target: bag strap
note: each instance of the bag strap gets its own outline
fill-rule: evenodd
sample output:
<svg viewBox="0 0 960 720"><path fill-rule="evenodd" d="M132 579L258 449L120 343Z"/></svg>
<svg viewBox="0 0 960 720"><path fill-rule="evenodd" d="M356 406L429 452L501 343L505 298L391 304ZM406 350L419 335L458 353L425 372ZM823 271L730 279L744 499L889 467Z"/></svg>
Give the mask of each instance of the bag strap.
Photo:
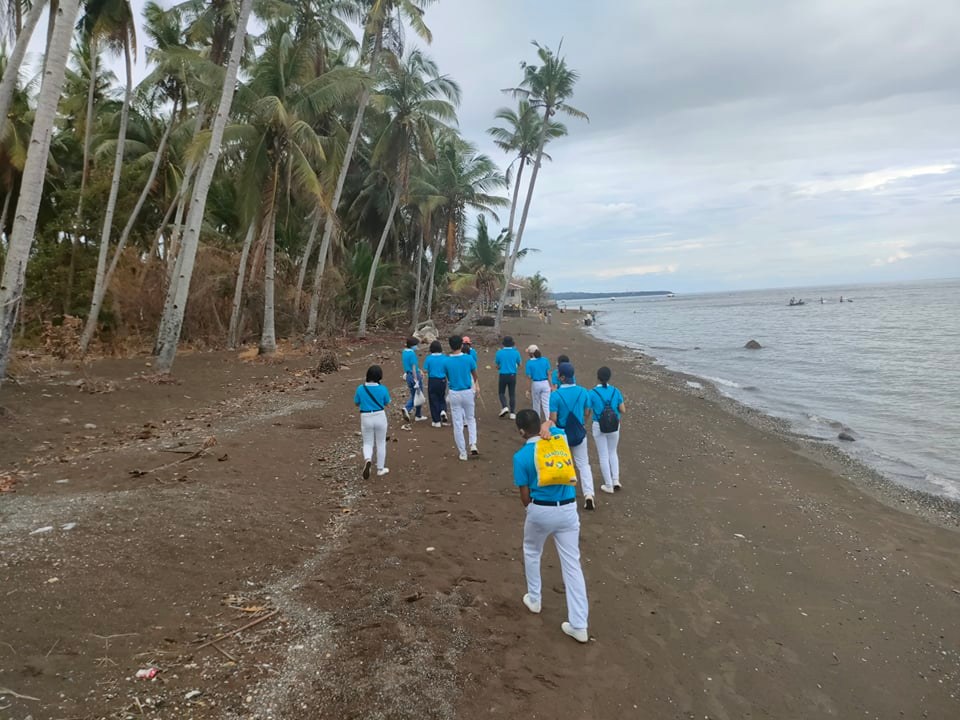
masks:
<svg viewBox="0 0 960 720"><path fill-rule="evenodd" d="M384 405L379 401L377 399L373 394L368 386L364 384L363 388L371 400L381 411L385 410Z"/></svg>
<svg viewBox="0 0 960 720"><path fill-rule="evenodd" d="M612 402L615 396L615 390L611 390L610 399L604 399L602 395L599 392L598 388L594 388L593 390L601 400L604 404L605 408L608 407L612 409Z"/></svg>

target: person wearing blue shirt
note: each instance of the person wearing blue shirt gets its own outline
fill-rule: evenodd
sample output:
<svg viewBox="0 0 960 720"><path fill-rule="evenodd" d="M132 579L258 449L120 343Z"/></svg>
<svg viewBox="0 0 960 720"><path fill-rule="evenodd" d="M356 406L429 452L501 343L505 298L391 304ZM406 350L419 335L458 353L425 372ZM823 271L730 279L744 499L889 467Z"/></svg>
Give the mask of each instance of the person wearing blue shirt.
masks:
<svg viewBox="0 0 960 720"><path fill-rule="evenodd" d="M383 373L379 366L373 365L366 371L366 382L357 387L354 397L354 403L359 408L361 415L361 431L364 462L362 477L367 480L370 476L374 447L376 447L377 475L382 477L390 472L385 464L386 448L386 438L388 423L386 409L391 401L388 389L381 384Z"/></svg>
<svg viewBox="0 0 960 720"><path fill-rule="evenodd" d="M440 428L447 418L446 407L446 400L447 384L444 367L446 359L443 353L442 344L436 340L430 344L430 353L423 362L423 370L427 377L428 397L433 428Z"/></svg>
<svg viewBox="0 0 960 720"><path fill-rule="evenodd" d="M585 582L580 561L579 541L580 523L576 505L575 489L569 485L555 485L539 488L535 459L536 444L545 433L539 415L534 409L524 409L517 414L516 425L526 444L514 454L513 467L514 485L519 488L521 501L526 509L523 539L524 564L527 592L523 597L523 603L532 613L540 614L542 605L541 557L545 543L552 536L559 556L567 604L568 620L560 625L563 632L581 643L588 643L588 603ZM550 428L545 435L563 434L558 428Z"/></svg>
<svg viewBox="0 0 960 720"><path fill-rule="evenodd" d="M550 422L562 428L568 427L571 416L576 418L585 430L590 420L589 394L585 389L576 385L574 379L575 375L574 366L569 362L561 364L558 368L561 384L560 389L550 395ZM584 497L584 510L595 510L594 483L589 461L588 448L585 433L582 441L575 445L571 444L571 449Z"/></svg>
<svg viewBox="0 0 960 720"><path fill-rule="evenodd" d="M560 388L559 372L556 368L552 373L551 378L551 389L554 391ZM557 359L558 365L562 363L567 363L571 362L570 358L566 355L559 355Z"/></svg>
<svg viewBox="0 0 960 720"><path fill-rule="evenodd" d="M502 341L502 348L495 354L495 360L499 373L498 393L502 409L498 416L503 417L509 414L511 420L516 418L516 389L517 373L522 361L519 351L515 347L514 339L510 336L505 336ZM507 398L509 392L509 403Z"/></svg>
<svg viewBox="0 0 960 720"><path fill-rule="evenodd" d="M420 341L413 337L409 337L406 341L406 347L402 353L402 359L404 374L404 378L407 383L410 395L402 410L405 419L409 421L415 407L415 421L418 422L427 420L422 414L422 406L415 406L415 399L417 390L422 388L422 375L420 371L417 350Z"/></svg>
<svg viewBox="0 0 960 720"><path fill-rule="evenodd" d="M444 360L444 372L449 388L449 399L452 417L453 433L460 460L465 462L468 458L464 435L464 426L466 425L469 437L469 447L471 455L478 455L475 410L476 395L479 391L479 386L476 360L462 352L463 338L456 335L449 338L449 344L452 351Z"/></svg>
<svg viewBox="0 0 960 720"><path fill-rule="evenodd" d="M599 384L589 392L590 405L594 421L592 425L592 433L595 441L603 482L599 488L603 491L611 494L621 489L619 469L618 447L620 435L620 422L625 411L624 397L619 389L609 384L612 374L610 368L602 367L596 372ZM600 424L600 417L608 407L615 414L618 421L616 431L602 432Z"/></svg>
<svg viewBox="0 0 960 720"><path fill-rule="evenodd" d="M471 338L468 336L464 336L462 350L463 354L468 355L472 357L479 367L479 361L477 351L473 347Z"/></svg>
<svg viewBox="0 0 960 720"><path fill-rule="evenodd" d="M525 373L531 382L530 394L533 408L539 412L544 422L549 416L550 388L549 380L550 370L549 359L543 357L537 345L533 344L527 348L528 359L525 368Z"/></svg>

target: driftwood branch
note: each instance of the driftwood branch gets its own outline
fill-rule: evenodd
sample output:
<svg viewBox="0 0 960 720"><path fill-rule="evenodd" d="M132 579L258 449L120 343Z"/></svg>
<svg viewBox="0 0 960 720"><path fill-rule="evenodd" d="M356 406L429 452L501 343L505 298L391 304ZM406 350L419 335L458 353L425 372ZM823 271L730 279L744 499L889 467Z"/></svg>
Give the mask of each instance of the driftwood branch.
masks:
<svg viewBox="0 0 960 720"><path fill-rule="evenodd" d="M197 650L210 646L261 623L270 618L278 614L280 610L275 610L240 627L223 634L198 646Z"/></svg>

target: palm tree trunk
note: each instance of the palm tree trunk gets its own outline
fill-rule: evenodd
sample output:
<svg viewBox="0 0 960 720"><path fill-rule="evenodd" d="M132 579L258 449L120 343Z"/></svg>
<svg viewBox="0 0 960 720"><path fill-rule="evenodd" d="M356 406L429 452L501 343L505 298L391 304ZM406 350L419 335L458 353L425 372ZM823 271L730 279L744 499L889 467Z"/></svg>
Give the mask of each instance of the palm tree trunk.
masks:
<svg viewBox="0 0 960 720"><path fill-rule="evenodd" d="M509 284L512 280L516 262L520 249L535 186L541 165L547 137L551 108L547 107L544 111L544 116L536 159L533 168L525 200L520 222L511 252L506 262L503 285L495 328L496 334L500 333L502 323L503 307L508 294Z"/></svg>
<svg viewBox="0 0 960 720"><path fill-rule="evenodd" d="M432 320L435 286L436 268L441 247L442 232L438 230L436 239L432 248L432 254L429 272L427 296L427 318Z"/></svg>
<svg viewBox="0 0 960 720"><path fill-rule="evenodd" d="M510 265L508 256L505 263L503 283L501 288L500 299L497 309L495 324L495 331L499 336L502 323L504 308L509 292L509 286L512 279L513 267ZM516 176L509 220L508 230L510 239L514 239L514 227L516 210L518 205L520 187L523 170L526 163L525 158L520 156L520 165Z"/></svg>
<svg viewBox="0 0 960 720"><path fill-rule="evenodd" d="M228 336L228 347L233 350L239 345L239 334L242 300L247 264L257 225L255 218L250 224L243 245L238 271L238 275L235 287Z"/></svg>
<svg viewBox="0 0 960 720"><path fill-rule="evenodd" d="M2 209L0 212L0 237L5 236L8 214L13 192L13 188L9 188L5 194ZM0 245L0 249L2 249L2 245Z"/></svg>
<svg viewBox="0 0 960 720"><path fill-rule="evenodd" d="M168 290L168 296L173 290L174 296L170 309L170 318L163 326L163 336L159 338L158 368L159 372L169 372L174 362L200 238L200 233L207 197L219 159L224 132L236 87L237 75L253 0L242 0L235 33L224 81L224 86L212 128L210 143L199 172L192 198L182 245L178 258L180 268L175 285Z"/></svg>
<svg viewBox="0 0 960 720"><path fill-rule="evenodd" d="M301 302L301 297L307 269L316 242L321 216L319 207L315 210L315 214L307 244L304 251L300 269L299 270L295 296L294 310L295 316L299 316Z"/></svg>
<svg viewBox="0 0 960 720"><path fill-rule="evenodd" d="M141 292L150 268L155 261L160 259L160 243L164 230L169 223L176 209L177 201L175 198L169 205L155 234L145 263L141 270L139 290Z"/></svg>
<svg viewBox="0 0 960 720"><path fill-rule="evenodd" d="M417 266L416 270L417 280L411 334L416 332L422 307L424 286L422 269L425 247L429 240L430 230L430 220L429 215L422 220L422 234L418 251Z"/></svg>
<svg viewBox="0 0 960 720"><path fill-rule="evenodd" d="M400 203L401 189L398 187L383 231L372 262L367 284L359 323L358 334L359 338L365 338L367 333L367 318L377 271L384 248L394 221L395 216Z"/></svg>
<svg viewBox="0 0 960 720"><path fill-rule="evenodd" d="M160 140L148 178L133 210L129 217L120 237L109 266L99 287L95 287L91 307L80 342L81 352L85 354L95 333L102 304L119 261L138 218L153 186L160 166L162 162L166 145L177 113L175 106L170 120Z"/></svg>
<svg viewBox="0 0 960 720"><path fill-rule="evenodd" d="M46 0L34 0L25 22L23 28L18 30L14 47L9 57L0 85L0 118L6 118L10 110L19 77L19 71L32 35L43 13ZM19 0L14 0L19 8Z"/></svg>
<svg viewBox="0 0 960 720"><path fill-rule="evenodd" d="M58 10L43 72L43 80L37 104L11 237L0 283L0 382L5 377L13 340L19 306L22 295L27 264L35 233L50 147L59 102L65 78L65 71L70 49L73 27L78 11L79 0L62 0Z"/></svg>
<svg viewBox="0 0 960 720"><path fill-rule="evenodd" d="M272 191L270 198L270 205L264 221L265 244L264 297L264 310L263 323L259 351L260 355L273 354L276 350L275 309L275 251L277 190L279 182L280 167L275 167L273 172Z"/></svg>
<svg viewBox="0 0 960 720"><path fill-rule="evenodd" d="M457 231L457 226L455 216L455 210L451 210L446 231L446 251L448 266L452 270L455 254L455 242Z"/></svg>
<svg viewBox="0 0 960 720"><path fill-rule="evenodd" d="M168 285L174 276L175 262L178 254L179 244L182 235L184 215L187 203L190 196L190 189L196 170L196 163L192 160L188 160L184 170L183 178L178 193L179 200L174 223L174 228L167 251L168 276ZM197 115L194 125L194 138L201 132L205 119L205 112L198 108Z"/></svg>
<svg viewBox="0 0 960 720"><path fill-rule="evenodd" d="M510 238L513 238L515 223L515 216L518 202L522 176L526 161L525 157L521 157L515 180L515 184L511 206L508 228Z"/></svg>
<svg viewBox="0 0 960 720"><path fill-rule="evenodd" d="M320 258L314 276L314 282L308 320L307 337L312 337L316 335L320 301L322 296L322 279L326 261L326 253L329 249L335 225L338 221L337 212L350 166L371 94L371 87L365 86L360 95L357 111L342 161L329 212L325 219ZM371 82L375 78L382 47L383 31L381 27L376 34L370 62L370 70Z"/></svg>

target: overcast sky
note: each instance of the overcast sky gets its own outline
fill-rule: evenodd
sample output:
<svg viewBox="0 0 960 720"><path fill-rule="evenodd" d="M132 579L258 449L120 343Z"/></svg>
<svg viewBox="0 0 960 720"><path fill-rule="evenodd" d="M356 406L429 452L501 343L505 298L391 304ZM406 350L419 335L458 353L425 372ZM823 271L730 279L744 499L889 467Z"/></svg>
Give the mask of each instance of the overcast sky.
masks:
<svg viewBox="0 0 960 720"><path fill-rule="evenodd" d="M522 263L521 273L544 272L554 290L706 290L960 277L960 3L955 0L612 0L442 0L429 8L425 19L435 35L429 52L463 88L461 132L504 167L512 160L497 151L485 136L496 109L511 102L500 90L520 82L520 60L535 60L534 39L554 47L563 37L563 55L581 77L571 103L589 114L590 123L568 119L569 136L549 147L554 160L541 170L524 244L541 250Z"/></svg>

